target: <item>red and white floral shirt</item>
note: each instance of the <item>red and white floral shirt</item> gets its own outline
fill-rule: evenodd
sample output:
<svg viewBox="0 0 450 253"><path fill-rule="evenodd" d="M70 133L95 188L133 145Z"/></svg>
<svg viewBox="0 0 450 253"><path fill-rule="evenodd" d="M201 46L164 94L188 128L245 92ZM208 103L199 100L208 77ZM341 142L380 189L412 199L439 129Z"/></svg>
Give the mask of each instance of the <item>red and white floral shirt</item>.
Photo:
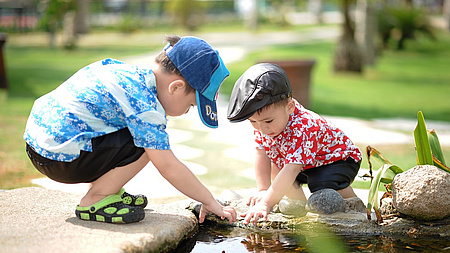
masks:
<svg viewBox="0 0 450 253"><path fill-rule="evenodd" d="M257 148L264 149L269 158L281 169L287 164L293 163L305 165L304 169L312 168L332 163L341 160L345 160L350 157L356 162L361 161L361 152L345 134L345 133L325 119L317 114L304 108L301 104L296 101L296 107L294 113L290 115L289 121L284 131L276 137L271 137L264 134L257 130L254 131L256 144L258 144Z"/></svg>

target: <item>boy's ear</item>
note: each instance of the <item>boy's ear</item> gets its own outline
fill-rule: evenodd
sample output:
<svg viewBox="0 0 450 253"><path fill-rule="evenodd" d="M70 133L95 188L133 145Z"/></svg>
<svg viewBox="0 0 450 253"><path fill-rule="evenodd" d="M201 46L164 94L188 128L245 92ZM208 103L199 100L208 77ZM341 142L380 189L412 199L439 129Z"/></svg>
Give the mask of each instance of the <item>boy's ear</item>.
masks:
<svg viewBox="0 0 450 253"><path fill-rule="evenodd" d="M289 102L288 100L286 107L289 114L292 114L295 110L295 103L293 99L289 98Z"/></svg>
<svg viewBox="0 0 450 253"><path fill-rule="evenodd" d="M172 94L178 91L183 91L185 87L186 83L184 80L180 79L176 79L170 83L168 87L169 91L169 94Z"/></svg>

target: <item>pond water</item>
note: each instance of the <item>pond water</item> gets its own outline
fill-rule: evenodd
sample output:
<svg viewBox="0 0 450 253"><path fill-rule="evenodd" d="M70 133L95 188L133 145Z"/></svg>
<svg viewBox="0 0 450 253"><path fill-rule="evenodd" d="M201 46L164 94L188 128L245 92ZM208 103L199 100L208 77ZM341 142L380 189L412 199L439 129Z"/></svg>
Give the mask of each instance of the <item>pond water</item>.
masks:
<svg viewBox="0 0 450 253"><path fill-rule="evenodd" d="M380 236L348 235L335 235L321 228L310 228L300 231L296 229L290 230L271 230L240 228L224 228L201 225L199 231L180 245L176 252L269 252L318 252L322 253L331 252L335 253L342 252L381 252L385 253L398 252L450 252L450 242L449 238L413 238L406 236L401 238L379 235Z"/></svg>

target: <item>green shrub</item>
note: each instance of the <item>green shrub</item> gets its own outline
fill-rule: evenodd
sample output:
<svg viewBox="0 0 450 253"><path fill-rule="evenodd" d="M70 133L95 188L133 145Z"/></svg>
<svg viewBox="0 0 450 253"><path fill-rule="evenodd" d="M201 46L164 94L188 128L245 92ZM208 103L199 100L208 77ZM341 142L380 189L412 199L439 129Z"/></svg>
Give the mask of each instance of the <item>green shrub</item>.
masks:
<svg viewBox="0 0 450 253"><path fill-rule="evenodd" d="M424 11L417 8L406 6L395 6L393 7L389 7L382 10L378 13L378 31L381 37L384 47L387 47L389 40L391 39L395 40L397 49L400 50L404 49L406 40L416 39L418 34L422 34L434 40L435 40L434 29L430 23Z"/></svg>

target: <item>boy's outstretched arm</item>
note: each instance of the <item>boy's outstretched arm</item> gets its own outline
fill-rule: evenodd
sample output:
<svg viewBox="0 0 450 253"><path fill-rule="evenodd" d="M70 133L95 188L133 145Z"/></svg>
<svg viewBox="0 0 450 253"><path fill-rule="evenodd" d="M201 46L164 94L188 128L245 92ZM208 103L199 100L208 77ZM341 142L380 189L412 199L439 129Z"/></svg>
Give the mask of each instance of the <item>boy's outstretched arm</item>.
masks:
<svg viewBox="0 0 450 253"><path fill-rule="evenodd" d="M277 204L282 198L289 190L294 182L297 176L301 171L304 165L296 164L287 164L278 174L272 184L267 191L264 197L254 206L247 212L240 216L245 217L243 224L248 224L251 220L255 225L259 218L267 219L267 216L270 212L275 204Z"/></svg>
<svg viewBox="0 0 450 253"><path fill-rule="evenodd" d="M254 206L258 202L264 197L265 193L271 184L271 160L267 155L264 149L256 149L255 166L255 174L258 193L250 197L247 202L247 205Z"/></svg>
<svg viewBox="0 0 450 253"><path fill-rule="evenodd" d="M202 203L202 207L200 211L199 220L200 224L204 221L207 211L211 212L223 218L221 219L227 218L230 223L236 221L236 212L233 207L220 205L214 198L212 194L184 164L176 158L171 150L161 150L145 149L150 160L159 171L163 177L171 183L174 187L187 196Z"/></svg>

